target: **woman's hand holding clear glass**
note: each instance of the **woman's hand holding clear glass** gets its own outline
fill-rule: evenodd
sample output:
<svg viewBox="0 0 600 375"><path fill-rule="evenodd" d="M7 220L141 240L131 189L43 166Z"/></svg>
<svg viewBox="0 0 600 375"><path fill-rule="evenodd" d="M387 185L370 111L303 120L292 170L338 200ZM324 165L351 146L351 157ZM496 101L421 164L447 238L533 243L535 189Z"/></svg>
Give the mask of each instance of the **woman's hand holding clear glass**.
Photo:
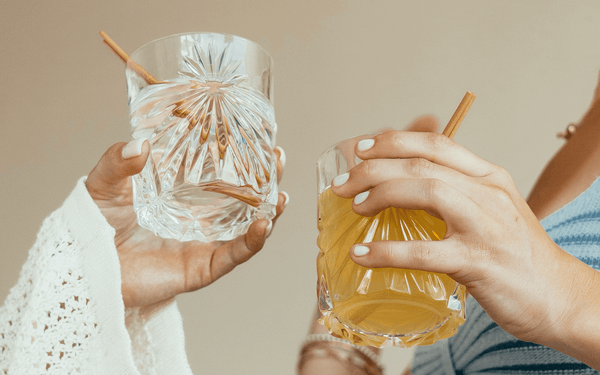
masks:
<svg viewBox="0 0 600 375"><path fill-rule="evenodd" d="M132 200L131 177L141 171L149 154L150 147L147 141L139 140L128 143L118 143L109 148L87 178L86 186L90 194L110 225L115 229L115 242L121 266L122 288L123 299L126 307L147 306L168 300L178 294L197 290L210 284L229 272L261 250L275 223L287 204L287 194L280 192L275 217L272 221L261 219L253 223L246 234L228 242L201 243L197 241L181 242L156 236L151 232L138 226ZM281 178L286 157L278 146L275 151L278 157L277 171L278 183Z"/></svg>

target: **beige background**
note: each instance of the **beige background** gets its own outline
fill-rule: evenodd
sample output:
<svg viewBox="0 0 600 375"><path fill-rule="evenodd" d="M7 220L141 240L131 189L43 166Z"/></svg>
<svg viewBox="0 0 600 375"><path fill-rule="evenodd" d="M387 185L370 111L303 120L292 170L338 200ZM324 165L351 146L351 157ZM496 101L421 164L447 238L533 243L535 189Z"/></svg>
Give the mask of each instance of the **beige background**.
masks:
<svg viewBox="0 0 600 375"><path fill-rule="evenodd" d="M276 114L279 127L278 142L287 152L288 162L282 188L291 194L291 202L263 252L215 284L198 292L177 297L185 325L188 356L195 374L293 374L298 346L306 332L315 303L315 162L321 150L340 139L384 127L400 128L420 113L434 113L445 124L467 89L479 95L455 139L482 157L509 169L523 195L530 189L541 167L562 143L553 136L571 121L577 121L587 106L600 65L600 1L511 1L283 0L162 1L0 0L0 239L0 299L4 299L14 283L44 217L57 208L72 189L77 178L88 173L108 146L129 139L124 66L102 43L98 32L103 29L128 52L158 37L188 31L215 31L239 35L260 42L275 60ZM400 365L392 365L411 353L390 348L384 356L391 374L399 373Z"/></svg>

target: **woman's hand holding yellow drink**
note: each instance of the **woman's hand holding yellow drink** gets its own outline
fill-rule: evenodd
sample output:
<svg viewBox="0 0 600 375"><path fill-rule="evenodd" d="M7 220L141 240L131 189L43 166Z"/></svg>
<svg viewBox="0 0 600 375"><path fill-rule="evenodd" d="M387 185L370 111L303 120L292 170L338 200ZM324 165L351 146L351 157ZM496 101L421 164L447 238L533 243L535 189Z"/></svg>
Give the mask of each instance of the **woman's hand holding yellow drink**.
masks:
<svg viewBox="0 0 600 375"><path fill-rule="evenodd" d="M355 153L363 161L337 180L343 182L332 187L334 193L343 198L354 198L353 210L360 215L372 216L389 207L420 209L445 221L447 226L445 238L440 241L383 241L355 245L350 251L351 259L365 267L396 267L445 273L463 285L499 326L519 339L534 342L557 349L598 368L600 360L581 354L583 349L600 351L600 340L581 337L573 339L584 326L582 321L600 330L600 318L589 319L588 299L600 300L600 274L564 251L552 241L515 186L511 177L506 170L482 159L445 136L437 133L397 131L388 131L357 143Z"/></svg>

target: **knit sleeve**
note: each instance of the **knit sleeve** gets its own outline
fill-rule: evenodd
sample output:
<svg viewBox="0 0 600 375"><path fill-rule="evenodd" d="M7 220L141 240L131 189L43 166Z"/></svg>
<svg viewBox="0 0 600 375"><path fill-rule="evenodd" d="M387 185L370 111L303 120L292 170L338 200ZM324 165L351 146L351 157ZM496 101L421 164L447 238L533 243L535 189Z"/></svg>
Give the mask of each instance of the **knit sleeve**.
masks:
<svg viewBox="0 0 600 375"><path fill-rule="evenodd" d="M125 310L122 298L119 260L114 243L114 230L107 222L87 192L84 178L79 180L75 188L62 206L45 220L20 274L18 282L11 290L0 311L0 375L40 374L173 374L191 374L185 353L181 317L174 301L151 313L142 314L138 309Z"/></svg>

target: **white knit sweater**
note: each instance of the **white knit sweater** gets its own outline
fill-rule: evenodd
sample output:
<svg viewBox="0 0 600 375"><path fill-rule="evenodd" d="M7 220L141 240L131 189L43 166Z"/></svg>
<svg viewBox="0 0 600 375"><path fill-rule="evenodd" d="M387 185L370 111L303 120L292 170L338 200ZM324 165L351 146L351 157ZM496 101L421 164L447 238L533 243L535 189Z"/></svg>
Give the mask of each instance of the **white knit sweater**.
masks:
<svg viewBox="0 0 600 375"><path fill-rule="evenodd" d="M174 301L150 314L136 309L125 309L121 293L120 266L114 242L114 230L107 222L87 192L84 177L79 180L75 188L63 205L45 220L20 274L18 282L12 289L0 311L0 375L69 374L191 374L184 347L184 337L181 316Z"/></svg>

